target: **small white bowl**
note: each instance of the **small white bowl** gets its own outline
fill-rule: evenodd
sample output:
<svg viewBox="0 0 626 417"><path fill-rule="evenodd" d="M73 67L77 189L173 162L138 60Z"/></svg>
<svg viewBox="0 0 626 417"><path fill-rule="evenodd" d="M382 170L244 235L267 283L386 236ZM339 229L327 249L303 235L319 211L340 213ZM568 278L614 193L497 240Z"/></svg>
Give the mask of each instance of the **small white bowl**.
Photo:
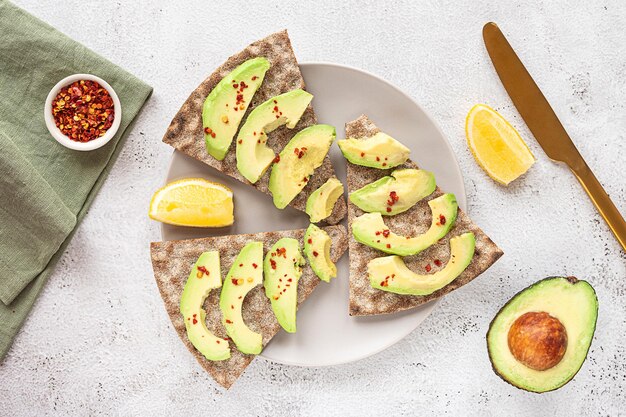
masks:
<svg viewBox="0 0 626 417"><path fill-rule="evenodd" d="M44 109L44 116L46 125L51 134L57 142L69 149L80 151L88 151L100 148L110 141L116 133L120 125L122 115L121 104L116 93L108 83L99 77L89 74L74 74L63 79L54 86L46 98ZM61 132L61 131L56 125L52 111L52 102L62 88L80 80L87 80L94 81L98 83L107 90L112 98L114 106L114 119L112 125L103 136L86 142L81 142L72 140Z"/></svg>

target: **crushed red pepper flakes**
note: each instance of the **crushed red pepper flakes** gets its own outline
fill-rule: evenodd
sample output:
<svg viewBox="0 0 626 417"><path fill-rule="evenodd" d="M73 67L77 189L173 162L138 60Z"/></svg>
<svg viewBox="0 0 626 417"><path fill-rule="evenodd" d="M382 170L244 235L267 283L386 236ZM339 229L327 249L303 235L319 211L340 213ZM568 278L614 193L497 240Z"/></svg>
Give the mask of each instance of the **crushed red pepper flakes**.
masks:
<svg viewBox="0 0 626 417"><path fill-rule="evenodd" d="M435 259L434 262L435 265L439 267L440 265L441 267L442 263L439 259Z"/></svg>
<svg viewBox="0 0 626 417"><path fill-rule="evenodd" d="M430 264L427 264L425 267L426 272L430 272L431 270L432 269Z"/></svg>
<svg viewBox="0 0 626 417"><path fill-rule="evenodd" d="M202 278L203 275L209 275L209 271L203 266L198 266L197 268L198 272L197 276L198 278Z"/></svg>
<svg viewBox="0 0 626 417"><path fill-rule="evenodd" d="M97 82L89 80L80 80L62 88L52 102L52 112L56 125L62 133L70 139L79 142L87 142L103 136L112 125L115 117L114 102L109 92Z"/></svg>
<svg viewBox="0 0 626 417"><path fill-rule="evenodd" d="M270 259L271 268L275 270L276 268L276 262L272 259Z"/></svg>
<svg viewBox="0 0 626 417"><path fill-rule="evenodd" d="M232 278L231 281L233 285L238 285L238 280L236 278Z"/></svg>
<svg viewBox="0 0 626 417"><path fill-rule="evenodd" d="M279 163L280 161L280 155L279 154L277 155L276 156L274 160L274 163Z"/></svg>
<svg viewBox="0 0 626 417"><path fill-rule="evenodd" d="M227 319L225 321L226 324L233 324L233 322L231 320Z"/></svg>
<svg viewBox="0 0 626 417"><path fill-rule="evenodd" d="M391 244L386 244L386 246L388 249L391 248Z"/></svg>
<svg viewBox="0 0 626 417"><path fill-rule="evenodd" d="M259 266L255 263L252 264L253 268L255 268L255 269Z"/></svg>
<svg viewBox="0 0 626 417"><path fill-rule="evenodd" d="M389 234L390 234L390 230L388 229L386 229L382 231L383 236L386 238L388 238Z"/></svg>
<svg viewBox="0 0 626 417"><path fill-rule="evenodd" d="M441 225L445 225L446 223L446 217L442 214L440 214L439 217L439 222Z"/></svg>
<svg viewBox="0 0 626 417"><path fill-rule="evenodd" d="M313 242L311 238L309 238L308 241L309 244L312 244Z"/></svg>
<svg viewBox="0 0 626 417"><path fill-rule="evenodd" d="M314 257L317 257L319 255L317 251L313 251L312 253Z"/></svg>

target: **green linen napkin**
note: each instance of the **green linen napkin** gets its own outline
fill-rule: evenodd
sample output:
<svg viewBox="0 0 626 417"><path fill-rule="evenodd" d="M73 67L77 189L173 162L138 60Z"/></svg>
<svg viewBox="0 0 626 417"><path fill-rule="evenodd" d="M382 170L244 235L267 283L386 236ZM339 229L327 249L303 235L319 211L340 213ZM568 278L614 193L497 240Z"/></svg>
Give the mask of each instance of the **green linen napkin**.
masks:
<svg viewBox="0 0 626 417"><path fill-rule="evenodd" d="M6 0L0 0L0 351L0 360L5 356L15 336L68 243L76 226L84 216L121 148L121 142L130 130L130 126L151 93L152 89L142 81L54 29ZM86 152L72 151L58 144L47 131L43 116L45 99L52 87L61 79L75 73L90 73L101 77L111 84L120 98L122 109L121 125L115 137L105 146L97 150Z"/></svg>

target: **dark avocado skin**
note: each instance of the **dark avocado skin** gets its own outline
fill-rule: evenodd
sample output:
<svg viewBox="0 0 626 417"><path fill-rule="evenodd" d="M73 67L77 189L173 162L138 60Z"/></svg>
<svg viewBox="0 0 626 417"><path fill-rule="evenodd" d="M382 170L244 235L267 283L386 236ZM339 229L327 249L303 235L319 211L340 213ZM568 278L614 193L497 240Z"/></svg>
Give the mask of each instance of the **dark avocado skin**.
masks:
<svg viewBox="0 0 626 417"><path fill-rule="evenodd" d="M583 280L579 280L573 276L564 277L560 276L551 276L538 281L519 291L508 300L500 309L496 314L490 323L487 334L488 334L492 327L495 320L508 305L520 294L545 281L555 279L565 279L573 285L575 285L580 282L586 282ZM499 376L505 382L519 389L537 394L541 394L553 391L559 389L571 381L581 369L582 365L579 368L572 376L561 385L550 390L539 392L531 391L514 383L514 382L507 379L497 370L493 363L492 352L490 351L487 337L485 337L485 342L486 342L491 366L495 374ZM595 331L597 323L597 317L593 325L592 335ZM597 295L592 286L593 293L596 299L596 308L598 308L597 301ZM585 361L587 356L592 343L591 342L585 354Z"/></svg>

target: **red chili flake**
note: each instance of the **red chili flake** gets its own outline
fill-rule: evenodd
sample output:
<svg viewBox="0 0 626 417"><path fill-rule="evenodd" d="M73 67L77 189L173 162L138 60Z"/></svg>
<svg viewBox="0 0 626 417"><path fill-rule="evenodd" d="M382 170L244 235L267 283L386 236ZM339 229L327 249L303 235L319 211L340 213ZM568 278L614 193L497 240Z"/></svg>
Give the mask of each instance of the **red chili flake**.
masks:
<svg viewBox="0 0 626 417"><path fill-rule="evenodd" d="M253 81L255 81L258 77L255 75L250 79Z"/></svg>
<svg viewBox="0 0 626 417"><path fill-rule="evenodd" d="M226 324L233 324L233 322L231 320L227 319L225 321Z"/></svg>
<svg viewBox="0 0 626 417"><path fill-rule="evenodd" d="M196 318L197 314L193 314L193 321L192 319L193 324L197 324L197 320Z"/></svg>
<svg viewBox="0 0 626 417"><path fill-rule="evenodd" d="M392 247L391 246L390 244L386 244L386 246L388 249Z"/></svg>
<svg viewBox="0 0 626 417"><path fill-rule="evenodd" d="M387 200L387 205L389 206L393 206L399 199L399 197L395 191L391 191L389 195L389 200Z"/></svg>
<svg viewBox="0 0 626 417"><path fill-rule="evenodd" d="M294 154L297 155L298 159L301 159L304 155L307 150L307 148L305 147L300 148L302 149L296 148L294 150Z"/></svg>
<svg viewBox="0 0 626 417"><path fill-rule="evenodd" d="M303 180L305 183L308 182L308 178L306 177L304 177Z"/></svg>
<svg viewBox="0 0 626 417"><path fill-rule="evenodd" d="M376 161L380 161L380 157L376 156Z"/></svg>
<svg viewBox="0 0 626 417"><path fill-rule="evenodd" d="M431 270L432 269L430 264L427 264L425 267L426 272L430 272Z"/></svg>
<svg viewBox="0 0 626 417"><path fill-rule="evenodd" d="M239 142L237 143L242 144L242 140L241 139L237 141Z"/></svg>
<svg viewBox="0 0 626 417"><path fill-rule="evenodd" d="M319 255L317 251L313 251L312 253L314 257L317 257Z"/></svg>
<svg viewBox="0 0 626 417"><path fill-rule="evenodd" d="M274 112L278 112L279 110L277 106L274 106L273 110Z"/></svg>
<svg viewBox="0 0 626 417"><path fill-rule="evenodd" d="M385 163L384 161L382 165L383 167L387 165L386 161Z"/></svg>
<svg viewBox="0 0 626 417"><path fill-rule="evenodd" d="M312 244L312 240L310 237L307 242L310 244Z"/></svg>
<svg viewBox="0 0 626 417"><path fill-rule="evenodd" d="M219 344L220 344L220 340L216 340L216 343Z"/></svg>
<svg viewBox="0 0 626 417"><path fill-rule="evenodd" d="M212 132L211 135L212 138L215 138L216 137L216 133L214 132Z"/></svg>
<svg viewBox="0 0 626 417"><path fill-rule="evenodd" d="M270 259L271 268L275 270L276 268L276 262L272 259Z"/></svg>
<svg viewBox="0 0 626 417"><path fill-rule="evenodd" d="M209 271L203 266L198 266L197 268L198 272L199 270L202 274L209 275ZM198 277L201 278L201 276Z"/></svg>
<svg viewBox="0 0 626 417"><path fill-rule="evenodd" d="M381 231L376 231L375 234L377 236L381 234Z"/></svg>
<svg viewBox="0 0 626 417"><path fill-rule="evenodd" d="M274 103L277 104L277 100L273 100Z"/></svg>
<svg viewBox="0 0 626 417"><path fill-rule="evenodd" d="M241 263L240 262L239 267L242 267L243 265L243 263Z"/></svg>
<svg viewBox="0 0 626 417"><path fill-rule="evenodd" d="M232 84L233 88L237 89L238 88L238 84L233 80L234 84L233 85Z"/></svg>
<svg viewBox="0 0 626 417"><path fill-rule="evenodd" d="M255 268L255 269L259 266L255 263L252 264L253 268Z"/></svg>
<svg viewBox="0 0 626 417"><path fill-rule="evenodd" d="M231 281L233 285L238 285L238 280L236 278L232 278Z"/></svg>
<svg viewBox="0 0 626 417"><path fill-rule="evenodd" d="M256 132L255 130L253 133L253 134L255 137L257 133Z"/></svg>
<svg viewBox="0 0 626 417"><path fill-rule="evenodd" d="M392 208L391 207L387 207L386 210L387 212L391 212L392 210Z"/></svg>
<svg viewBox="0 0 626 417"><path fill-rule="evenodd" d="M205 134L210 135L212 131L210 127L205 127L204 130Z"/></svg>
<svg viewBox="0 0 626 417"><path fill-rule="evenodd" d="M442 263L439 259L435 259L434 262L435 265L439 267L440 265L441 267Z"/></svg>
<svg viewBox="0 0 626 417"><path fill-rule="evenodd" d="M279 163L280 161L280 156L278 153L274 159L274 163Z"/></svg>
<svg viewBox="0 0 626 417"><path fill-rule="evenodd" d="M365 155L365 153L363 152L361 152L361 157L364 157Z"/></svg>
<svg viewBox="0 0 626 417"><path fill-rule="evenodd" d="M231 305L231 309L234 309L234 305Z"/></svg>
<svg viewBox="0 0 626 417"><path fill-rule="evenodd" d="M445 225L446 223L446 217L442 214L440 214L439 217L439 222L441 225Z"/></svg>
<svg viewBox="0 0 626 417"><path fill-rule="evenodd" d="M390 230L388 229L386 229L382 231L383 236L386 238L389 236L390 232Z"/></svg>
<svg viewBox="0 0 626 417"><path fill-rule="evenodd" d="M292 282L292 278L290 278L286 280L289 282Z"/></svg>

